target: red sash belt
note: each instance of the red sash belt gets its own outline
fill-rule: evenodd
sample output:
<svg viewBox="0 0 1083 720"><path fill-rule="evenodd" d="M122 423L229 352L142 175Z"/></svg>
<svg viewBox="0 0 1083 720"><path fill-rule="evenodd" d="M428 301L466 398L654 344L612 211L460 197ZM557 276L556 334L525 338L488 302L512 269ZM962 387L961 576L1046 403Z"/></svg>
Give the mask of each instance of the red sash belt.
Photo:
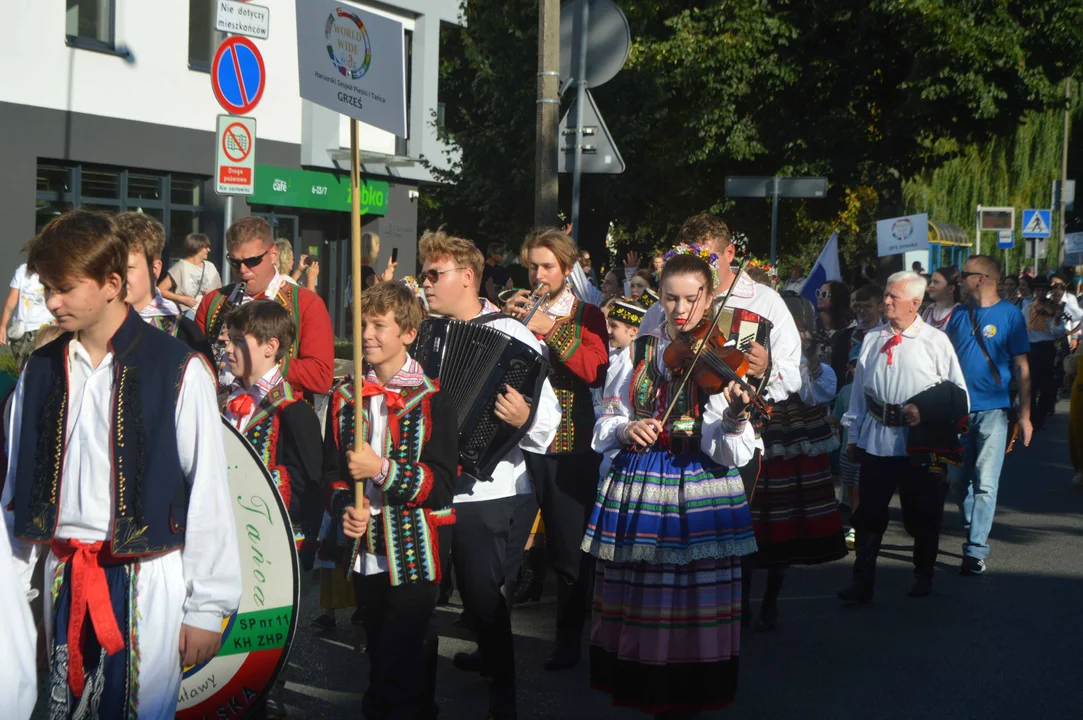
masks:
<svg viewBox="0 0 1083 720"><path fill-rule="evenodd" d="M82 695L84 688L84 674L82 636L84 622L88 616L99 643L109 656L125 648L125 641L118 626L110 598L109 590L104 567L125 562L114 557L103 542L85 543L71 539L53 539L51 546L52 551L61 562L71 561L70 582L70 609L67 634L69 659L68 680L73 693L77 697Z"/></svg>

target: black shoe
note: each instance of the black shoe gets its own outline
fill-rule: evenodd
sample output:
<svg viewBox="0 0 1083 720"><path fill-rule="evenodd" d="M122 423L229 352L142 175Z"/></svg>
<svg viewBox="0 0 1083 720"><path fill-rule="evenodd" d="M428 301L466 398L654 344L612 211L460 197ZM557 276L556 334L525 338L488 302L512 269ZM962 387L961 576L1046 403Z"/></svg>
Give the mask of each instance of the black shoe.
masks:
<svg viewBox="0 0 1083 720"><path fill-rule="evenodd" d="M456 653L453 657L453 663L456 668L465 672L472 672L481 674L484 677L490 677L482 657L479 651L463 652Z"/></svg>
<svg viewBox="0 0 1083 720"><path fill-rule="evenodd" d="M985 560L971 557L964 557L959 574L966 576L977 576L983 574L986 569Z"/></svg>
<svg viewBox="0 0 1083 720"><path fill-rule="evenodd" d="M558 646L553 655L544 662L543 667L546 671L560 671L573 668L578 664L581 658L581 652L578 647L568 646Z"/></svg>
<svg viewBox="0 0 1083 720"><path fill-rule="evenodd" d="M909 597L916 598L929 596L932 592L932 578L924 575L918 575L915 579L914 583L908 594Z"/></svg>
<svg viewBox="0 0 1083 720"><path fill-rule="evenodd" d="M870 603L873 596L873 584L871 583L855 579L849 587L839 591L837 595L840 600L850 603Z"/></svg>
<svg viewBox="0 0 1083 720"><path fill-rule="evenodd" d="M759 620L755 628L757 632L767 632L772 631L777 628L778 614L777 605L762 605Z"/></svg>

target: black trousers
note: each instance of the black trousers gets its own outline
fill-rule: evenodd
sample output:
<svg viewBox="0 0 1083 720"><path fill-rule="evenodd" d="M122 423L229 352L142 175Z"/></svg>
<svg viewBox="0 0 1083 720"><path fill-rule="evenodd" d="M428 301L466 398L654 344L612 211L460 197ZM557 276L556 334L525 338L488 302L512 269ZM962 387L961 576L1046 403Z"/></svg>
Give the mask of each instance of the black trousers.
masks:
<svg viewBox="0 0 1083 720"><path fill-rule="evenodd" d="M504 595L510 609L515 593L515 582L524 559L525 547L538 512L538 503L534 494L516 495L513 507L511 523L504 563Z"/></svg>
<svg viewBox="0 0 1083 720"><path fill-rule="evenodd" d="M557 576L558 590L556 633L556 645L579 647L588 611L589 587L593 564L591 556L580 549L597 493L601 455L591 452L566 455L543 455L524 453L545 525L547 554Z"/></svg>
<svg viewBox="0 0 1083 720"><path fill-rule="evenodd" d="M437 718L435 695L438 654L438 637L431 621L439 593L439 585L429 582L391 587L388 572L375 575L362 577L357 585L361 592L358 599L367 640L370 669L369 683L362 702L363 716L369 720L416 720Z"/></svg>
<svg viewBox="0 0 1083 720"><path fill-rule="evenodd" d="M511 497L484 501L455 504L456 518L452 543L452 559L459 593L477 641L482 658L493 681L494 690L501 690L505 694L514 692L514 654L509 606L501 589L505 576L507 558L517 498ZM522 548L518 553L521 561Z"/></svg>
<svg viewBox="0 0 1083 720"><path fill-rule="evenodd" d="M854 577L869 584L874 581L876 560L889 520L889 507L892 498L898 488L905 529L914 540L913 561L916 574L932 576L938 552L939 536L945 498L948 486L941 476L929 472L927 467L911 465L909 457L882 457L866 454L861 462L859 489L859 505L851 520L856 533Z"/></svg>
<svg viewBox="0 0 1083 720"><path fill-rule="evenodd" d="M1031 350L1028 356L1028 363L1030 367L1031 387L1031 409L1032 421L1036 427L1044 426L1045 418L1055 410L1058 389L1054 369L1056 357L1056 344L1053 340L1031 343Z"/></svg>

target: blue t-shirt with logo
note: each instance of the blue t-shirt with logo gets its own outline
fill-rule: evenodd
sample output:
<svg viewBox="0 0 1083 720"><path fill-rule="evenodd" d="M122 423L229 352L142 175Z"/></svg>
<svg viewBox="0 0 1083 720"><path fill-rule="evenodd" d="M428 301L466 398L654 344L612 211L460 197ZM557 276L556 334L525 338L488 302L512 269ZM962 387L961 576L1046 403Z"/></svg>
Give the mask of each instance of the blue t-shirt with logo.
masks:
<svg viewBox="0 0 1083 720"><path fill-rule="evenodd" d="M1002 300L993 306L974 308L974 319L977 330L981 332L986 350L1000 372L1000 385L996 383L990 367L972 332L972 324L966 305L957 305L945 330L954 346L969 390L971 412L1010 407L1009 387L1013 357L1028 353L1030 349L1025 320L1021 311L1010 303Z"/></svg>

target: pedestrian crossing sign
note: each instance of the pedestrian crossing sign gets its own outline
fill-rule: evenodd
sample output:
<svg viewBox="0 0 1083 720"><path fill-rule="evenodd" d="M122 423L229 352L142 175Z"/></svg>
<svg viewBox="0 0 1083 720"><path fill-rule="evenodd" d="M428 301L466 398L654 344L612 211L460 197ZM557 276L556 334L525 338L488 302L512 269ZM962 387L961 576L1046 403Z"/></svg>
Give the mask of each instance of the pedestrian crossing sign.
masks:
<svg viewBox="0 0 1083 720"><path fill-rule="evenodd" d="M1028 209L1023 211L1022 218L1023 227L1022 236L1026 238L1045 238L1050 236L1051 232L1051 210L1045 209Z"/></svg>

